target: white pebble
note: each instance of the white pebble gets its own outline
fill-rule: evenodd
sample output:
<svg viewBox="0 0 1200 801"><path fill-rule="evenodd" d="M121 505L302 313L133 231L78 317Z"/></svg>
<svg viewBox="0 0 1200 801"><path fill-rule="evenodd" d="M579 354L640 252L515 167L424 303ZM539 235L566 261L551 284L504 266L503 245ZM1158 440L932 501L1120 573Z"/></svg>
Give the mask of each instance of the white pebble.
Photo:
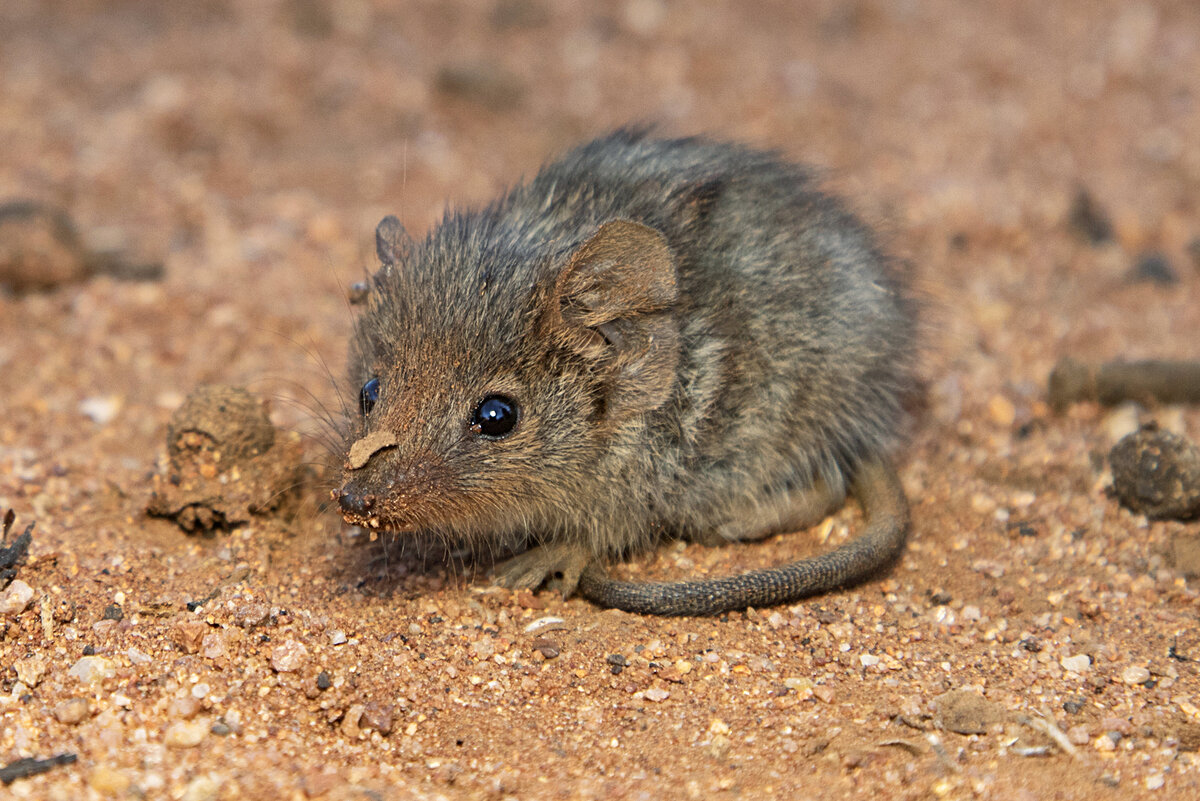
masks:
<svg viewBox="0 0 1200 801"><path fill-rule="evenodd" d="M652 688L645 691L644 695L647 700L654 702L661 702L667 699L670 695L669 691L659 688Z"/></svg>
<svg viewBox="0 0 1200 801"><path fill-rule="evenodd" d="M308 653L307 648L302 644L293 640L288 640L273 649L270 662L273 669L277 672L294 672L302 668L307 661Z"/></svg>
<svg viewBox="0 0 1200 801"><path fill-rule="evenodd" d="M1089 670L1091 666L1091 661L1089 656L1085 654L1073 655L1075 656L1064 657L1060 659L1060 663L1063 668L1068 671L1081 674Z"/></svg>
<svg viewBox="0 0 1200 801"><path fill-rule="evenodd" d="M546 628L553 627L557 628L563 626L565 622L562 618L551 616L544 616L533 621L524 628L524 633L532 633Z"/></svg>
<svg viewBox="0 0 1200 801"><path fill-rule="evenodd" d="M113 420L120 408L120 400L114 396L96 396L82 400L78 406L80 413L100 425L105 425Z"/></svg>
<svg viewBox="0 0 1200 801"><path fill-rule="evenodd" d="M1121 674L1121 678L1124 683L1130 685L1139 685L1149 680L1151 675L1149 670L1142 666L1133 665L1126 668Z"/></svg>
<svg viewBox="0 0 1200 801"><path fill-rule="evenodd" d="M28 607L34 596L34 591L26 582L17 579L12 581L0 596L0 614L12 616L18 615Z"/></svg>
<svg viewBox="0 0 1200 801"><path fill-rule="evenodd" d="M69 675L85 683L95 683L114 676L115 668L108 659L98 656L85 656L76 661L68 671Z"/></svg>
<svg viewBox="0 0 1200 801"><path fill-rule="evenodd" d="M176 721L167 727L164 737L164 741L167 746L182 748L193 747L203 741L210 728L210 722L205 719L198 719L191 721Z"/></svg>
<svg viewBox="0 0 1200 801"><path fill-rule="evenodd" d="M858 658L863 667L872 667L880 663L879 657L869 654L863 654Z"/></svg>

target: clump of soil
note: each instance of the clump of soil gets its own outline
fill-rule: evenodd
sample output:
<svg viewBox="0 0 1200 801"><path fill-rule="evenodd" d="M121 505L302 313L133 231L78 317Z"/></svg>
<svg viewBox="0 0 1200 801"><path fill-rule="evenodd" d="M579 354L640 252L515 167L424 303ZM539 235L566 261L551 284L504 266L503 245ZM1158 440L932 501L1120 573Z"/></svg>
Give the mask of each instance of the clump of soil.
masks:
<svg viewBox="0 0 1200 801"><path fill-rule="evenodd" d="M205 385L192 392L170 419L167 436L168 467L155 477L146 512L152 515L173 518L186 532L232 526L249 521L253 515L266 515L280 508L304 482L303 444L296 433L280 434L270 420L267 404L240 387Z"/></svg>
<svg viewBox="0 0 1200 801"><path fill-rule="evenodd" d="M1121 439L1113 448L1109 457L1113 472L1113 488L1120 502L1131 510L1144 513L1152 519L1190 519L1200 514L1200 450L1187 439L1149 424Z"/></svg>

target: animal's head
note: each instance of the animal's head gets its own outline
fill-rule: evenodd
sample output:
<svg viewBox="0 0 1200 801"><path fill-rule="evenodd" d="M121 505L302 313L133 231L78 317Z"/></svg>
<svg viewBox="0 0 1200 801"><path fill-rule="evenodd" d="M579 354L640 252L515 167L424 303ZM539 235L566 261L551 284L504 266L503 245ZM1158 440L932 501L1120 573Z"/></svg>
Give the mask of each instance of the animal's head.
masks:
<svg viewBox="0 0 1200 801"><path fill-rule="evenodd" d="M377 228L377 249L383 268L376 277L367 310L357 324L351 350L351 378L358 405L346 454L342 488L333 492L347 521L375 528L449 533L466 538L523 530L561 517L554 511L579 503L578 494L617 425L662 406L675 387L680 338L671 307L676 298L675 260L664 237L652 228L625 220L607 221L584 240L557 247L503 234L468 218L450 217L421 244L410 240L397 220L389 216Z"/></svg>

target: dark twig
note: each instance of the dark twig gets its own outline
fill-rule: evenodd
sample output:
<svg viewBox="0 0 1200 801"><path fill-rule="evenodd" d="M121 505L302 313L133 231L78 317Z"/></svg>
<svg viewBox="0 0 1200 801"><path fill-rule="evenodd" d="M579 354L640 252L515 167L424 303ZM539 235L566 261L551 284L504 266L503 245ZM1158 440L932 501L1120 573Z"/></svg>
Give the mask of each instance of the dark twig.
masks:
<svg viewBox="0 0 1200 801"><path fill-rule="evenodd" d="M18 779L27 778L48 771L58 766L72 764L77 761L77 755L73 753L63 753L52 757L41 759L29 757L16 760L0 768L0 781L7 786Z"/></svg>
<svg viewBox="0 0 1200 801"><path fill-rule="evenodd" d="M1074 402L1095 401L1105 405L1115 405L1128 400L1144 402L1173 403L1200 403L1200 361L1179 361L1153 360L1130 362L1112 362L1099 365L1082 363L1068 357L1062 357L1056 365L1049 378L1049 402L1056 411L1061 412Z"/></svg>

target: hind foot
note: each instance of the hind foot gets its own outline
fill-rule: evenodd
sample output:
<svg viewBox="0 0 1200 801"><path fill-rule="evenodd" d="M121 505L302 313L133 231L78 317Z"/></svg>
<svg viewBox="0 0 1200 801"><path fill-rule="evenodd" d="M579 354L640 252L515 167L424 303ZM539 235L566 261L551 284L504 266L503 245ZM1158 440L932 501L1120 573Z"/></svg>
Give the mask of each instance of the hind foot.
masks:
<svg viewBox="0 0 1200 801"><path fill-rule="evenodd" d="M534 547L497 565L495 569L495 583L511 589L535 589L545 584L547 588L559 590L564 598L573 594L583 571L592 559L590 550L579 545L559 544L551 544Z"/></svg>

